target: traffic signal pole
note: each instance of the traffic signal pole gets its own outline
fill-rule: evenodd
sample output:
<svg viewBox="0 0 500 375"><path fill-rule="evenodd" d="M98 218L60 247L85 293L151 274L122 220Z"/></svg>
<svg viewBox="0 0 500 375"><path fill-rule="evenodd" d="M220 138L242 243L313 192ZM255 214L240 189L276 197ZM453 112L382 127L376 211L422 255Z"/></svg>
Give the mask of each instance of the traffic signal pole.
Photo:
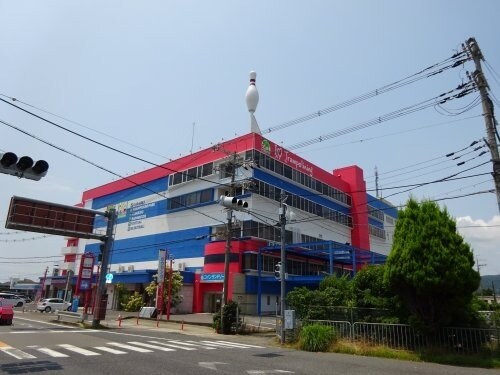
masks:
<svg viewBox="0 0 500 375"><path fill-rule="evenodd" d="M233 210L228 207L227 214L226 237L226 241L224 263L224 274L222 295L221 308L221 331L224 332L224 321L222 311L223 313L223 308L228 302L228 289L229 269L231 248L232 226L232 222ZM232 171L230 187L229 195L232 196L234 195L234 186L236 170L236 159L237 155L234 152L232 160Z"/></svg>
<svg viewBox="0 0 500 375"><path fill-rule="evenodd" d="M100 319L105 316L105 311L106 307L101 305L101 301L102 301L106 291L105 281L108 270L110 254L113 242L113 232L116 221L116 212L114 208L109 208L105 215L108 219L106 234L104 241L102 253L102 259L98 281L94 306L95 306L93 313L92 328L98 328L100 324ZM102 314L101 308L105 310Z"/></svg>
<svg viewBox="0 0 500 375"><path fill-rule="evenodd" d="M280 205L279 218L281 230L281 255L280 260L281 264L280 271L280 280L281 294L280 292L281 324L280 330L281 336L281 344L285 344L285 316L284 318L286 291L286 277L285 279L286 271L286 232L285 228L286 224L286 205L284 204L287 198L285 191L281 188L280 199Z"/></svg>

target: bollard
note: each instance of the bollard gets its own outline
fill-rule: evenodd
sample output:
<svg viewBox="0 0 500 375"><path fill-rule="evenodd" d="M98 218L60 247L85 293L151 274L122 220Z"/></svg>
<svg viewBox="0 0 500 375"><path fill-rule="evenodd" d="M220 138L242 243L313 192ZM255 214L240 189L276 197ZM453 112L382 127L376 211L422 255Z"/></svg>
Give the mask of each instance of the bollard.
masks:
<svg viewBox="0 0 500 375"><path fill-rule="evenodd" d="M140 318L136 317L136 325L139 325L139 319Z"/></svg>
<svg viewBox="0 0 500 375"><path fill-rule="evenodd" d="M118 327L121 327L122 319L122 318L121 314L120 314L117 319L118 321Z"/></svg>
<svg viewBox="0 0 500 375"><path fill-rule="evenodd" d="M160 317L159 315L157 318L156 328L157 327L158 328L159 327Z"/></svg>
<svg viewBox="0 0 500 375"><path fill-rule="evenodd" d="M184 320L182 320L181 329L182 330L184 330Z"/></svg>

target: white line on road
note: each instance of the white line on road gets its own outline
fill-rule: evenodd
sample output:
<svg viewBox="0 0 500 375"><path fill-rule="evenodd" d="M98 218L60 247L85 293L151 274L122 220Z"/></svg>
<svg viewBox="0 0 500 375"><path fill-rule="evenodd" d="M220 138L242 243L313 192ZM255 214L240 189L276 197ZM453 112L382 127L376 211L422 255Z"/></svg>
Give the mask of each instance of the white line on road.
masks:
<svg viewBox="0 0 500 375"><path fill-rule="evenodd" d="M163 346L166 346L183 350L192 351L192 350L196 350L196 348L188 347L177 344L172 343L168 343L157 341L151 340L148 342L155 344Z"/></svg>
<svg viewBox="0 0 500 375"><path fill-rule="evenodd" d="M154 352L151 350L142 348L117 342L109 342L108 345L116 346L124 349L128 349L134 351L143 353L152 352Z"/></svg>
<svg viewBox="0 0 500 375"><path fill-rule="evenodd" d="M217 349L214 347L206 346L200 343L196 343L195 341L188 342L184 342L176 340L169 340L169 342L182 345L192 346L196 347L200 347L204 349L212 350Z"/></svg>
<svg viewBox="0 0 500 375"><path fill-rule="evenodd" d="M10 347L2 347L0 350L9 355L17 359L32 359L36 358L36 357L28 353L22 351L16 348Z"/></svg>
<svg viewBox="0 0 500 375"><path fill-rule="evenodd" d="M44 348L36 348L36 350L52 357L58 357L60 358L67 357L69 356L65 354L51 349L50 348L46 348L42 347Z"/></svg>
<svg viewBox="0 0 500 375"><path fill-rule="evenodd" d="M68 344L59 344L58 346L70 351L86 356L97 356L102 354L98 353L82 348L78 347Z"/></svg>
<svg viewBox="0 0 500 375"><path fill-rule="evenodd" d="M99 350L113 354L127 354L127 352L121 351L116 349L100 346L99 347L95 347L93 348Z"/></svg>
<svg viewBox="0 0 500 375"><path fill-rule="evenodd" d="M164 351L175 351L175 349L159 346L150 344L133 341L129 342L128 343L130 344L148 348Z"/></svg>

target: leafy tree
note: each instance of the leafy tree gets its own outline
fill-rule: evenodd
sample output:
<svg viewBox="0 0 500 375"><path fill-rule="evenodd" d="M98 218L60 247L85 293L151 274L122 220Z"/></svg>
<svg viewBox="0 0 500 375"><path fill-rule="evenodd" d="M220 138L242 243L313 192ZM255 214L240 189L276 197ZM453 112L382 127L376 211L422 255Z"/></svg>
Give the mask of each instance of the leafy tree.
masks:
<svg viewBox="0 0 500 375"><path fill-rule="evenodd" d="M172 279L171 290L172 294L171 307L173 308L179 305L183 300L183 296L180 294L183 283L183 277L180 272L177 271L172 273ZM155 297L158 285L154 280L144 289L149 297ZM163 298L164 302L163 311L166 311L166 309L168 298L168 277L166 276L163 290L164 290L164 294ZM167 269L166 275L169 273Z"/></svg>
<svg viewBox="0 0 500 375"><path fill-rule="evenodd" d="M470 247L457 232L455 221L451 218L446 209L441 210L436 203L428 201L419 203L411 197L404 209L399 212L395 230L393 246L386 263L385 277L389 286L398 297L409 314L409 322L429 332L440 326L472 324L474 320L474 313L471 304L473 294L480 284L480 276L473 268L474 264L473 255Z"/></svg>

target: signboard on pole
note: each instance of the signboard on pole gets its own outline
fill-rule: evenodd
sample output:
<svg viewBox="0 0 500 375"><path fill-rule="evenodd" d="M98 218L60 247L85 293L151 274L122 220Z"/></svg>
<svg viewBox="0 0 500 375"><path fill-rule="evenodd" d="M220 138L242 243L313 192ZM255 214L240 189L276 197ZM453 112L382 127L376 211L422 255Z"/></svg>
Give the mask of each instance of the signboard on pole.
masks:
<svg viewBox="0 0 500 375"><path fill-rule="evenodd" d="M76 294L78 295L80 291L85 291L91 289L91 282L94 264L95 258L93 253L84 253L81 260L80 265L76 288Z"/></svg>
<svg viewBox="0 0 500 375"><path fill-rule="evenodd" d="M161 312L163 308L163 304L165 274L165 266L166 262L167 250L165 249L160 249L159 251L157 281L158 285L157 287L156 304L156 308Z"/></svg>
<svg viewBox="0 0 500 375"><path fill-rule="evenodd" d="M103 215L105 214L98 211L82 208L35 200L30 198L26 198L13 196L11 200L5 226L8 229L12 229L72 237L93 239L102 239L103 235L94 233L94 222L96 214Z"/></svg>

